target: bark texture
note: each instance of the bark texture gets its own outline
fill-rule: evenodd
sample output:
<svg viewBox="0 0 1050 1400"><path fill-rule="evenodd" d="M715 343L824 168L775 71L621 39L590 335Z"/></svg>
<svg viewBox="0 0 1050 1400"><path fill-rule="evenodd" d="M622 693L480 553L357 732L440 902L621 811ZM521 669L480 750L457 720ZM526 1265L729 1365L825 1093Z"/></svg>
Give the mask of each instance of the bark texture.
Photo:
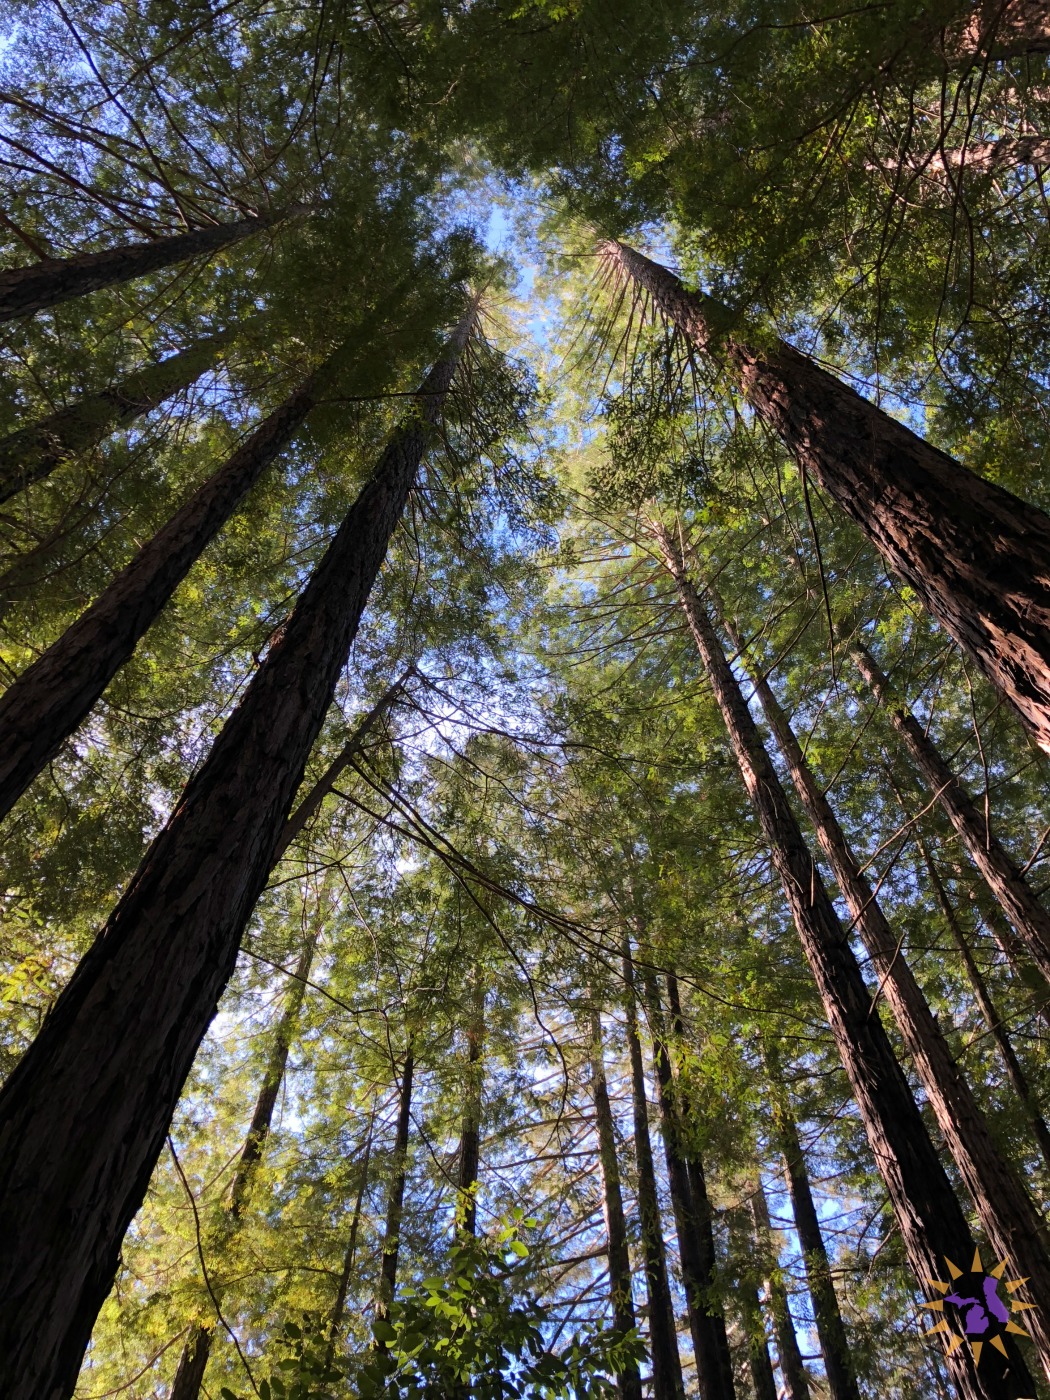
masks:
<svg viewBox="0 0 1050 1400"><path fill-rule="evenodd" d="M715 693L743 779L761 825L858 1106L875 1161L885 1183L914 1273L921 1280L937 1278L943 1256L973 1258L974 1244L967 1224L879 1018L872 1013L871 998L855 957L707 613L686 572L682 558L667 531L658 526L653 529L677 588L680 604ZM944 1359L959 1394L967 1400L1031 1393L1014 1387L1019 1378L1033 1384L1017 1348L1012 1348L1007 1377L987 1366L979 1372L968 1348L959 1348Z"/></svg>
<svg viewBox="0 0 1050 1400"><path fill-rule="evenodd" d="M81 397L72 404L0 439L0 503L7 500L30 484L46 478L64 462L78 456L100 443L106 436L148 412L189 385L214 366L233 334L226 331L200 341L155 364L139 369L109 389Z"/></svg>
<svg viewBox="0 0 1050 1400"><path fill-rule="evenodd" d="M784 1400L811 1400L809 1381L791 1315L787 1290L779 1271L768 1208L763 1186L759 1180L750 1200L750 1207L757 1245L762 1259L769 1261L770 1269L766 1284L766 1292L773 1321L778 1353L778 1361L784 1385ZM841 1400L834 1388L829 1374L828 1378L831 1400Z"/></svg>
<svg viewBox="0 0 1050 1400"><path fill-rule="evenodd" d="M6 814L70 735L78 728L206 547L213 540L266 469L300 427L316 401L317 375L313 375L260 424L212 477L208 479L142 549L78 620L0 696L0 817Z"/></svg>
<svg viewBox="0 0 1050 1400"><path fill-rule="evenodd" d="M1050 52L1050 16L1043 0L984 0L973 7L971 15L947 31L944 44L945 56L954 64L967 61L977 61L984 57L1000 60Z"/></svg>
<svg viewBox="0 0 1050 1400"><path fill-rule="evenodd" d="M857 646L851 655L878 701L887 707L891 721L922 777L928 785L976 867L1045 980L1050 984L1050 914L1043 906L978 809L975 802L908 709L894 695L889 681L869 652Z"/></svg>
<svg viewBox="0 0 1050 1400"><path fill-rule="evenodd" d="M118 284L191 259L212 254L278 222L280 215L259 215L228 223L211 225L187 232L158 238L146 243L123 245L99 252L79 254L67 259L50 259L26 266L0 271L0 322L31 316L56 305L100 289Z"/></svg>
<svg viewBox="0 0 1050 1400"><path fill-rule="evenodd" d="M648 1100L635 996L634 969L629 946L624 947L622 965L626 993L625 998L626 1028L631 1071L635 1150L638 1175L638 1206L648 1297L650 1354L652 1366L653 1400L682 1400L684 1389L674 1314L667 1272L667 1266L648 1119Z"/></svg>
<svg viewBox="0 0 1050 1400"><path fill-rule="evenodd" d="M223 729L29 1050L0 1092L0 1289L0 1393L8 1400L69 1400L94 1320L111 1286L124 1233L143 1198L187 1073L234 967L242 932L269 873L278 839L394 530L400 518L474 318L470 312L420 389L414 411L393 437L235 711Z"/></svg>
<svg viewBox="0 0 1050 1400"><path fill-rule="evenodd" d="M392 1171L389 1187L376 1311L377 1320L388 1318L395 1295L405 1188L406 1188L414 1066L414 1052L410 1043L404 1059L399 1089L398 1116L392 1158ZM378 1342L379 1349L386 1350L386 1342Z"/></svg>
<svg viewBox="0 0 1050 1400"><path fill-rule="evenodd" d="M715 354L727 364L758 416L780 437L804 473L809 473L873 543L890 566L912 586L930 612L1014 706L1041 747L1050 754L1050 517L961 466L783 341L761 351L730 335L716 338L713 327L726 324L729 313L711 299L686 289L675 275L619 242L603 246L612 265L650 295L658 308L698 350Z"/></svg>
<svg viewBox="0 0 1050 1400"><path fill-rule="evenodd" d="M622 1336L634 1329L636 1324L633 1300L631 1266L612 1111L605 1072L600 1015L595 1009L590 1015L590 1070L603 1189L603 1207L607 1234L611 1304L615 1331ZM637 1364L633 1362L615 1378L621 1400L642 1400L641 1378Z"/></svg>
<svg viewBox="0 0 1050 1400"><path fill-rule="evenodd" d="M1016 1270L1030 1279L1034 1297L1050 1297L1050 1264L1042 1221L1018 1175L996 1146L982 1111L910 967L903 950L855 856L823 790L809 766L789 722L761 668L752 666L750 671L757 696L808 819L812 825L852 919L879 976L882 991L921 1080L938 1125L983 1226L1000 1258L1009 1259ZM1028 1321L1045 1369L1050 1375L1050 1319L1043 1320L1037 1308ZM733 627L725 624L735 649L743 651L742 641Z"/></svg>

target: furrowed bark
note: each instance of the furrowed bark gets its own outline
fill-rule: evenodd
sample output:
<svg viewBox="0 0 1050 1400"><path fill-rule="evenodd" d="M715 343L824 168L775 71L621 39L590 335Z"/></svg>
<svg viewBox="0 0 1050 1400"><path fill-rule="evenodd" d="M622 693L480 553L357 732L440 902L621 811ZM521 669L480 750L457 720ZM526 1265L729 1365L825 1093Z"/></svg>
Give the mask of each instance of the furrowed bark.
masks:
<svg viewBox="0 0 1050 1400"><path fill-rule="evenodd" d="M350 1278L352 1273L365 1193L367 1188L370 1157L375 1119L375 1111L373 1107L365 1140L360 1170L360 1178L342 1270L332 1311L325 1360L325 1370L331 1367L340 1330L342 1326Z"/></svg>
<svg viewBox="0 0 1050 1400"><path fill-rule="evenodd" d="M236 962L242 932L266 880L283 825L345 662L369 594L412 487L473 321L473 308L418 392L414 411L394 435L244 695L126 889L116 909L52 1010L42 1030L0 1092L0 1297L0 1393L8 1400L69 1400L93 1323L114 1277L124 1232L142 1201L186 1076Z"/></svg>
<svg viewBox="0 0 1050 1400"><path fill-rule="evenodd" d="M780 437L803 473L809 473L873 543L890 566L912 586L930 612L1017 710L1041 748L1050 753L1050 517L961 466L783 341L763 351L731 336L716 337L713 327L725 323L729 313L706 296L688 291L675 275L621 243L605 243L603 251L611 266L649 294L657 307L697 349L724 360L759 417Z"/></svg>
<svg viewBox="0 0 1050 1400"><path fill-rule="evenodd" d="M749 1201L756 1241L762 1258L769 1260L771 1267L766 1283L766 1288L777 1344L779 1366L784 1384L784 1400L812 1400L809 1382L790 1311L788 1295L779 1271L779 1262L776 1257L768 1208L763 1185L759 1179ZM830 1400L842 1400L828 1374Z"/></svg>
<svg viewBox="0 0 1050 1400"><path fill-rule="evenodd" d="M863 873L842 829L760 665L748 665L752 683L786 767L859 934L879 975L881 988L924 1087L927 1100L980 1219L1000 1258L1010 1259L1012 1267L1029 1279L1034 1297L1050 1297L1050 1257L1047 1253L1043 1223L1015 1170L997 1148L982 1111L949 1046L871 886ZM1050 1318L1044 1321L1036 1308L1028 1322L1045 1370L1050 1376ZM744 650L739 633L723 619L723 624L738 654Z"/></svg>
<svg viewBox="0 0 1050 1400"><path fill-rule="evenodd" d="M272 1124L272 1119L303 1001L320 931L318 926L303 948L276 1031L249 1129L232 1184L227 1220L226 1243L243 1217L249 1198L256 1169ZM214 1326L197 1324L183 1349L169 1400L198 1400L214 1336Z"/></svg>
<svg viewBox="0 0 1050 1400"><path fill-rule="evenodd" d="M1001 60L1050 52L1050 23L1045 4L1038 0L983 0L966 19L952 27L945 36L944 52L950 63L975 62L984 57Z"/></svg>
<svg viewBox="0 0 1050 1400"><path fill-rule="evenodd" d="M127 661L200 555L224 526L269 465L286 446L316 403L318 376L313 374L257 427L244 442L153 537L76 622L0 696L0 817L4 816L68 738L85 719L115 674Z"/></svg>
<svg viewBox="0 0 1050 1400"><path fill-rule="evenodd" d="M100 289L122 283L172 265L214 253L273 225L289 214L253 216L229 223L211 225L187 232L158 238L146 243L123 245L99 252L79 254L64 260L48 260L26 266L0 271L0 322L31 316L54 306Z"/></svg>
<svg viewBox="0 0 1050 1400"><path fill-rule="evenodd" d="M393 1153L393 1169L389 1187L376 1312L377 1319L388 1320L396 1289L401 1225L406 1184L414 1065L414 1052L410 1041L404 1060L399 1089L399 1108ZM387 1350L387 1343L377 1340L378 1349Z"/></svg>
<svg viewBox="0 0 1050 1400"><path fill-rule="evenodd" d="M648 1102L635 996L633 963L629 947L625 942L622 961L625 996L626 1029L631 1071L635 1150L638 1174L638 1203L648 1296L650 1354L652 1366L653 1400L682 1400L684 1389L673 1307L668 1278L666 1258L648 1119Z"/></svg>
<svg viewBox="0 0 1050 1400"><path fill-rule="evenodd" d="M32 483L44 479L65 462L85 453L112 433L144 415L191 384L213 367L234 335L230 330L200 341L157 363L137 370L111 388L79 398L76 402L0 439L0 502L6 501Z"/></svg>
<svg viewBox="0 0 1050 1400"><path fill-rule="evenodd" d="M1042 976L1050 985L1050 914L1040 902L1019 869L985 821L972 798L910 712L894 695L889 680L866 649L856 646L851 655L878 701L887 708L892 723L913 761L962 842L970 858L1023 943Z"/></svg>
<svg viewBox="0 0 1050 1400"><path fill-rule="evenodd" d="M457 1180L462 1212L462 1230L472 1236L476 1234L476 1190L480 1161L480 1126L482 1099L482 1057L484 1037L484 1017L485 1001L484 986L479 968L475 967L474 976L475 982L470 1020L466 1029L467 1049L467 1079L461 1132Z"/></svg>
<svg viewBox="0 0 1050 1400"><path fill-rule="evenodd" d="M1050 1172L1050 1132L994 1002L986 981L977 964L950 899L924 840L920 835L917 844L938 904L963 963L979 1009L1002 1060L1008 1076L1030 1124L1045 1165Z"/></svg>
<svg viewBox="0 0 1050 1400"><path fill-rule="evenodd" d="M621 1337L637 1327L633 1299L631 1267L612 1112L605 1071L601 1022L598 1010L590 1012L590 1069L603 1188L603 1208L607 1233L611 1304L614 1328ZM639 1367L632 1361L616 1378L618 1394L625 1400L643 1400Z"/></svg>
<svg viewBox="0 0 1050 1400"><path fill-rule="evenodd" d="M682 610L715 693L745 785L761 825L858 1106L877 1167L883 1177L914 1272L919 1280L939 1278L944 1256L972 1259L975 1246L967 1224L879 1018L872 1011L871 998L858 964L705 609L690 580L673 540L661 525L652 527L676 587ZM1006 1376L988 1364L979 1373L970 1349L961 1346L944 1359L954 1384L963 1400L1032 1394L1034 1387L1024 1361L1012 1346Z"/></svg>

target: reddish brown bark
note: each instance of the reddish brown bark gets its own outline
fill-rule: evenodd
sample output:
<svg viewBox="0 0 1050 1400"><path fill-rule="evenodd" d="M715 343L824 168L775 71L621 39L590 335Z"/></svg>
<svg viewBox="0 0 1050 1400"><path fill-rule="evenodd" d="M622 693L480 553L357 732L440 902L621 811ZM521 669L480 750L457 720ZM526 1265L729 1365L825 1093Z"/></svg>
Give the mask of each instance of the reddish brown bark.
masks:
<svg viewBox="0 0 1050 1400"><path fill-rule="evenodd" d="M603 1189L603 1207L607 1233L611 1304L614 1328L622 1337L636 1327L633 1299L631 1266L613 1119L605 1072L600 1015L595 1009L590 1016L590 1056L591 1078ZM618 1392L623 1400L642 1400L641 1378L637 1364L632 1361L616 1378Z"/></svg>
<svg viewBox="0 0 1050 1400"><path fill-rule="evenodd" d="M316 402L318 375L312 375L258 426L222 466L151 539L78 620L0 696L0 817L4 816L68 738L86 718L112 678L134 652L139 641L163 609L196 560L224 526L267 467L289 442Z"/></svg>
<svg viewBox="0 0 1050 1400"><path fill-rule="evenodd" d="M970 472L783 341L760 350L731 335L717 338L711 327L726 323L727 310L701 294L688 291L674 274L620 243L607 243L603 251L612 265L646 292L696 349L723 358L759 417L778 434L799 465L863 531L894 570L911 585L932 614L1014 706L1041 747L1050 753L1050 517Z"/></svg>
<svg viewBox="0 0 1050 1400"><path fill-rule="evenodd" d="M101 442L106 436L148 412L189 385L214 366L233 334L225 331L202 340L153 365L140 368L109 389L80 397L76 402L0 439L0 502L5 501L30 484L46 478L65 461L75 458Z"/></svg>
<svg viewBox="0 0 1050 1400"><path fill-rule="evenodd" d="M951 62L974 61L987 57L998 60L1050 52L1050 16L1043 0L984 0L973 7L971 15L948 31L944 44L945 55Z"/></svg>
<svg viewBox="0 0 1050 1400"><path fill-rule="evenodd" d="M974 1246L970 1231L879 1018L871 1013L871 998L854 955L706 611L689 578L677 547L665 529L654 525L654 532L677 590L680 603L714 692L747 790L764 833L844 1067L857 1101L875 1162L883 1177L914 1272L919 1280L937 1278L943 1256L972 1258ZM965 1347L946 1355L946 1365L960 1395L968 1399L1017 1396L1016 1381L1033 1382L1016 1348L1011 1352L1008 1377L987 1367L980 1372Z"/></svg>
<svg viewBox="0 0 1050 1400"><path fill-rule="evenodd" d="M1050 1268L1042 1222L1016 1172L998 1150L976 1098L960 1070L876 896L856 858L822 788L805 759L803 751L762 669L750 667L755 691L807 817L813 827L858 932L879 975L881 987L926 1092L931 1109L984 1228L999 1254L1030 1280L1034 1297L1050 1297ZM1050 1317L1044 1322L1037 1308L1028 1323L1046 1370L1050 1373ZM732 627L725 623L734 647L743 651L742 640Z"/></svg>
<svg viewBox="0 0 1050 1400"><path fill-rule="evenodd" d="M868 651L858 646L852 656L879 702L887 707L891 721L923 778L956 831L970 857L1046 981L1050 984L1050 914L1037 898L1014 861L1005 850L973 800L909 710L894 697L889 681Z"/></svg>
<svg viewBox="0 0 1050 1400"><path fill-rule="evenodd" d="M116 909L57 1002L42 1030L0 1092L0 1283L0 1391L7 1400L69 1400L93 1322L113 1280L123 1234L144 1196L185 1078L235 965L241 934L267 878L281 831L391 537L404 508L472 323L472 314L461 323L446 354L426 378L411 415L389 444L244 695L126 889Z"/></svg>
<svg viewBox="0 0 1050 1400"><path fill-rule="evenodd" d="M212 254L278 222L282 215L260 215L225 224L217 224L139 244L123 245L99 252L79 254L65 260L49 260L27 266L0 271L0 322L25 317L94 291L121 283L194 258Z"/></svg>
<svg viewBox="0 0 1050 1400"><path fill-rule="evenodd" d="M626 1028L631 1072L635 1151L638 1174L638 1207L648 1295L650 1356L652 1365L653 1400L682 1400L684 1389L673 1307L668 1279L666 1257L648 1119L648 1100L635 997L634 970L629 945L625 943L622 961L625 995Z"/></svg>

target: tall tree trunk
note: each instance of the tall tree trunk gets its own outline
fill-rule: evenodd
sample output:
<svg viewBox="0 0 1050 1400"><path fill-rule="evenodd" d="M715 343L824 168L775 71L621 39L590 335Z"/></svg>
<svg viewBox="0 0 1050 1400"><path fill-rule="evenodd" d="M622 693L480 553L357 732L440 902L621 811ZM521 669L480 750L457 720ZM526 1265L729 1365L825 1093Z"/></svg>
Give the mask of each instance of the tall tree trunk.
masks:
<svg viewBox="0 0 1050 1400"><path fill-rule="evenodd" d="M986 981L978 966L924 839L919 835L917 843L939 906L967 973L977 1003L989 1032L996 1046L1011 1083L1029 1121L1045 1165L1050 1172L1050 1132L994 1002Z"/></svg>
<svg viewBox="0 0 1050 1400"><path fill-rule="evenodd" d="M374 1107L370 1117L361 1160L359 1183L342 1270L332 1311L325 1360L325 1370L331 1367L338 1338L342 1325L350 1279L352 1274L365 1193L367 1188L370 1158L376 1113Z"/></svg>
<svg viewBox="0 0 1050 1400"><path fill-rule="evenodd" d="M929 786L972 860L1045 979L1050 983L1050 913L1042 905L1017 866L1004 849L969 794L908 709L894 695L890 682L864 647L855 647L851 654L879 702L887 707L892 723L928 787Z"/></svg>
<svg viewBox="0 0 1050 1400"><path fill-rule="evenodd" d="M397 522L403 511L474 319L472 307L418 393L413 410L393 437L244 695L135 874L105 927L77 969L27 1053L0 1091L0 1279L0 1391L7 1400L66 1400L71 1395L93 1322L113 1280L123 1234L144 1196L185 1078L236 962L241 935L268 875L276 845Z"/></svg>
<svg viewBox="0 0 1050 1400"><path fill-rule="evenodd" d="M313 374L272 412L138 553L79 619L0 696L0 817L5 815L91 710L118 670L125 664L201 553L220 531L271 462L284 449L317 401L318 374Z"/></svg>
<svg viewBox="0 0 1050 1400"><path fill-rule="evenodd" d="M1050 753L1050 517L999 487L974 475L783 341L761 350L729 335L718 337L712 327L725 325L730 313L707 297L687 290L671 272L615 241L602 250L613 267L644 290L697 350L710 352L726 360L757 415L779 435L805 475L811 474L915 591L933 615L1015 707L1043 749Z"/></svg>
<svg viewBox="0 0 1050 1400"><path fill-rule="evenodd" d="M945 55L951 63L980 62L986 57L998 60L1050 52L1050 23L1045 4L1037 0L983 0L972 8L972 13L947 31L944 44Z"/></svg>
<svg viewBox="0 0 1050 1400"><path fill-rule="evenodd" d="M738 1261L736 1284L734 1290L738 1313L746 1339L748 1364L755 1400L778 1400L777 1386L767 1338L760 1288L755 1270L755 1263L760 1254L758 1240L746 1226L742 1211L738 1209L730 1213L730 1235L731 1255Z"/></svg>
<svg viewBox="0 0 1050 1400"><path fill-rule="evenodd" d="M607 1232L611 1306L615 1331L622 1337L633 1330L636 1324L633 1300L631 1267L612 1112L605 1071L601 1022L598 1010L592 1009L590 1015L590 1067L602 1181L604 1214ZM616 1375L617 1390L622 1400L643 1400L638 1363L632 1362Z"/></svg>
<svg viewBox="0 0 1050 1400"><path fill-rule="evenodd" d="M880 1020L872 1013L871 998L854 955L709 618L669 534L661 526L653 526L668 569L674 579L682 609L713 688L746 787L762 827L841 1058L856 1097L875 1161L884 1179L913 1269L919 1279L938 1279L944 1256L972 1259L974 1246L967 1222L944 1171ZM961 1346L945 1356L953 1382L964 1400L1010 1396L1018 1376L1032 1382L1020 1354L1011 1346L1008 1379L987 1365L979 1374L970 1349Z"/></svg>
<svg viewBox="0 0 1050 1400"><path fill-rule="evenodd" d="M243 1216L249 1199L254 1175L270 1130L277 1099L284 1076L291 1044L295 1034L311 968L321 930L318 924L302 950L275 1033L254 1112L232 1185L227 1220L227 1242ZM170 1395L170 1400L197 1400L209 1358L214 1331L213 1325L196 1324L183 1350Z"/></svg>
<svg viewBox="0 0 1050 1400"><path fill-rule="evenodd" d="M0 439L0 502L5 501L32 483L44 479L63 463L89 450L119 428L124 427L191 384L213 367L234 334L227 330L201 340L155 364L138 369L111 388L79 398L76 402Z"/></svg>
<svg viewBox="0 0 1050 1400"><path fill-rule="evenodd" d="M26 266L0 271L0 322L31 316L56 305L97 290L131 280L168 266L214 253L280 221L287 213L247 217L231 223L211 225L187 232L158 238L146 243L122 245L99 252L79 254L67 259L50 259Z"/></svg>
<svg viewBox="0 0 1050 1400"><path fill-rule="evenodd" d="M1034 1296L1050 1298L1050 1259L1047 1255L1043 1223L1015 1170L997 1148L983 1113L950 1048L868 880L864 876L843 831L760 665L749 665L752 682L784 762L858 932L879 975L881 987L926 1092L928 1102L984 1228L1001 1257L1030 1280ZM1045 1368L1050 1375L1050 1320L1034 1309L1029 1324ZM734 626L722 619L734 647L742 654L744 645Z"/></svg>
<svg viewBox="0 0 1050 1400"><path fill-rule="evenodd" d="M395 1297L404 1197L406 1187L414 1064L414 1051L410 1040L403 1064L399 1090L399 1108L392 1161L392 1171L389 1187L376 1312L377 1319L387 1320ZM379 1341L379 1349L386 1349L386 1343Z"/></svg>
<svg viewBox="0 0 1050 1400"><path fill-rule="evenodd" d="M831 1400L860 1400L848 1339L834 1286L831 1267L814 1202L805 1159L793 1117L774 1088L773 1095L773 1118L776 1143L781 1154L812 1305L819 1343L827 1375Z"/></svg>
<svg viewBox="0 0 1050 1400"><path fill-rule="evenodd" d="M750 1199L750 1207L759 1256L770 1264L766 1288L777 1343L778 1361L784 1384L785 1400L811 1400L809 1381L792 1319L787 1291L780 1274L764 1187L759 1179ZM831 1400L841 1400L829 1373L828 1377Z"/></svg>
<svg viewBox="0 0 1050 1400"><path fill-rule="evenodd" d="M648 1296L650 1347L652 1367L653 1400L682 1400L684 1389L673 1306L669 1283L648 1117L648 1101L635 995L633 963L629 946L625 941L622 963L625 988L626 1029L631 1071L635 1147L638 1175L638 1203Z"/></svg>
<svg viewBox="0 0 1050 1400"><path fill-rule="evenodd" d="M647 966L643 979L648 1003L669 1184L679 1240L681 1268L686 1295L700 1390L703 1400L735 1400L735 1383L724 1313L711 1298L717 1266L712 1217L702 1160L688 1133L690 1106L675 1081L658 987L652 971ZM676 976L668 975L673 1032L680 1042L683 1034L682 1016Z"/></svg>
<svg viewBox="0 0 1050 1400"><path fill-rule="evenodd" d="M463 1231L472 1236L476 1234L476 1191L480 1161L480 1126L482 1102L482 1059L485 1027L484 1022L485 1000L484 983L479 966L475 966L471 1014L466 1030L467 1048L467 1078L460 1141L457 1182Z"/></svg>

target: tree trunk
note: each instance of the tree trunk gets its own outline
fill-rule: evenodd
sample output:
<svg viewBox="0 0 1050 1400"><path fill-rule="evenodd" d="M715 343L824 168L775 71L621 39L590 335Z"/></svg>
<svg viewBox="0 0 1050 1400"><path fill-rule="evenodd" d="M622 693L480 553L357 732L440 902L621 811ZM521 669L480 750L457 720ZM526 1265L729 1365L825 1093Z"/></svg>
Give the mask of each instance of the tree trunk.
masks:
<svg viewBox="0 0 1050 1400"><path fill-rule="evenodd" d="M480 1161L480 1124L482 1100L482 1073L481 1064L483 1051L485 996L480 968L474 968L474 985L472 1013L466 1030L467 1048L467 1078L460 1144L457 1180L462 1231L472 1236L476 1234L476 1215L477 1211L476 1190Z"/></svg>
<svg viewBox="0 0 1050 1400"><path fill-rule="evenodd" d="M231 223L211 225L187 232L158 238L146 243L123 245L99 252L79 254L67 259L49 259L32 265L0 271L0 322L31 316L56 305L106 287L113 286L181 262L214 253L278 222L285 215L254 215Z"/></svg>
<svg viewBox="0 0 1050 1400"><path fill-rule="evenodd" d="M224 331L196 343L158 363L137 370L109 389L80 397L76 402L0 439L0 502L6 501L32 483L46 478L64 462L83 454L113 432L145 414L192 383L213 367L234 334Z"/></svg>
<svg viewBox="0 0 1050 1400"><path fill-rule="evenodd" d="M788 1295L781 1276L774 1246L767 1202L762 1182L758 1180L749 1202L759 1257L769 1261L770 1269L766 1287L777 1343L779 1367L783 1378L785 1395L783 1400L811 1400L809 1380L799 1346L790 1310ZM829 1373L828 1380L831 1400L841 1400Z"/></svg>
<svg viewBox="0 0 1050 1400"><path fill-rule="evenodd" d="M931 613L1012 703L1044 750L1050 753L1050 517L967 470L783 341L761 351L729 335L717 339L712 327L727 324L728 311L701 294L687 291L676 276L621 243L606 243L603 251L612 265L646 292L696 349L724 357L759 417L779 435L803 472L811 474L919 596Z"/></svg>
<svg viewBox="0 0 1050 1400"><path fill-rule="evenodd" d="M967 1222L940 1162L880 1020L872 1013L871 996L806 843L706 612L666 529L653 527L677 589L681 606L715 693L744 782L764 832L845 1069L856 1097L875 1161L885 1182L914 1272L920 1280L939 1278L944 1256L972 1259L974 1246ZM964 1346L945 1354L952 1380L964 1400L1010 1396L1018 1376L1032 1383L1020 1354L1012 1346L1007 1379L991 1363L978 1372L972 1353Z"/></svg>
<svg viewBox="0 0 1050 1400"><path fill-rule="evenodd" d="M913 760L963 844L972 861L1020 938L1043 977L1050 983L1050 916L977 809L975 803L908 709L896 700L888 679L865 649L856 646L851 654L879 702L887 707L893 724Z"/></svg>
<svg viewBox="0 0 1050 1400"><path fill-rule="evenodd" d="M734 1291L738 1313L746 1339L748 1366L755 1400L778 1400L776 1380L770 1355L763 1312L760 1288L754 1266L760 1253L757 1239L753 1238L742 1211L738 1209L730 1213L730 1256L737 1261Z"/></svg>
<svg viewBox="0 0 1050 1400"><path fill-rule="evenodd" d="M650 969L643 976L653 1037L653 1050L670 1191L679 1241L680 1261L702 1400L735 1400L735 1382L725 1320L721 1307L710 1299L715 1284L717 1260L710 1207L702 1161L694 1145L688 1142L689 1106L675 1084L658 987ZM674 1033L681 1040L683 1028L675 974L668 974Z"/></svg>
<svg viewBox="0 0 1050 1400"><path fill-rule="evenodd" d="M849 1343L834 1287L831 1267L814 1203L805 1160L794 1120L784 1104L778 1101L774 1090L773 1117L777 1145L781 1153L813 1309L818 1338L827 1376L831 1400L860 1400L860 1393L854 1371Z"/></svg>
<svg viewBox="0 0 1050 1400"><path fill-rule="evenodd" d="M871 958L904 1043L915 1064L933 1114L985 1230L1001 1258L1009 1259L1013 1268L1030 1279L1034 1296L1050 1298L1050 1260L1045 1249L1043 1224L1019 1177L997 1148L981 1108L960 1069L870 885L863 874L827 798L804 757L803 751L760 666L749 666L755 690L802 805L814 829L856 928ZM1050 1321L1034 1310L1029 1325L1045 1368L1050 1375ZM743 642L734 628L723 621L734 647L742 654Z"/></svg>
<svg viewBox="0 0 1050 1400"><path fill-rule="evenodd" d="M0 696L0 818L7 812L89 713L113 677L133 654L138 642L154 622L202 552L220 531L274 458L283 450L317 401L317 374L312 375L257 427L243 443L152 538L76 622Z"/></svg>
<svg viewBox="0 0 1050 1400"><path fill-rule="evenodd" d="M242 932L266 880L277 842L395 527L403 511L475 315L472 307L419 391L413 411L397 430L244 695L141 864L104 929L59 998L39 1034L0 1092L0 1297L0 1393L8 1400L69 1400L96 1315L113 1281L124 1231L141 1203L187 1074L236 962Z"/></svg>
<svg viewBox="0 0 1050 1400"><path fill-rule="evenodd" d="M285 1072L291 1044L295 1033L320 932L318 925L303 948L276 1031L252 1119L232 1185L227 1220L227 1240L242 1218L249 1199L253 1178L271 1127L273 1114ZM214 1330L212 1325L196 1324L183 1350L169 1400L197 1400L210 1354Z"/></svg>
<svg viewBox="0 0 1050 1400"><path fill-rule="evenodd" d="M920 835L917 843L940 909L962 960L984 1021L1001 1057L1008 1076L1029 1121L1045 1165L1050 1172L1050 1132L994 1002L984 977L977 964L952 904L924 840Z"/></svg>
<svg viewBox="0 0 1050 1400"><path fill-rule="evenodd" d="M395 1137L382 1252L379 1291L376 1306L376 1318L386 1320L389 1316L396 1290L401 1225L406 1184L414 1065L414 1053L410 1039L403 1066L399 1094L399 1110ZM385 1351L387 1343L379 1341L378 1348Z"/></svg>
<svg viewBox="0 0 1050 1400"><path fill-rule="evenodd" d="M414 666L410 666L403 675L386 690L360 720L343 748L303 799L284 825L276 847L275 862L280 859L319 809L343 773L363 750L365 740L380 721L401 699L406 692L409 679L417 673Z"/></svg>
<svg viewBox="0 0 1050 1400"><path fill-rule="evenodd" d="M612 1112L605 1072L600 1014L593 1008L590 1014L590 1065L603 1192L604 1214L607 1232L611 1306L615 1332L622 1337L637 1327L633 1299L631 1267ZM615 1377L620 1400L642 1400L641 1378L637 1364L632 1362Z"/></svg>
<svg viewBox="0 0 1050 1400"><path fill-rule="evenodd" d="M354 1262L365 1193L367 1188L370 1157L375 1119L374 1107L369 1122L361 1162L359 1183L344 1260L331 1317L325 1362L325 1371L331 1367L342 1321Z"/></svg>
<svg viewBox="0 0 1050 1400"><path fill-rule="evenodd" d="M648 1296L650 1351L652 1366L653 1400L682 1400L684 1389L674 1313L669 1284L652 1149L649 1133L647 1093L635 998L633 964L629 947L625 942L622 965L625 988L626 1029L631 1070L635 1149L638 1173L638 1203Z"/></svg>
<svg viewBox="0 0 1050 1400"><path fill-rule="evenodd" d="M1050 137L1039 134L1024 134L987 141L975 141L966 145L932 153L925 158L914 157L920 164L921 171L943 171L945 167L958 172L965 170L981 173L1021 166L1045 166L1050 164Z"/></svg>

